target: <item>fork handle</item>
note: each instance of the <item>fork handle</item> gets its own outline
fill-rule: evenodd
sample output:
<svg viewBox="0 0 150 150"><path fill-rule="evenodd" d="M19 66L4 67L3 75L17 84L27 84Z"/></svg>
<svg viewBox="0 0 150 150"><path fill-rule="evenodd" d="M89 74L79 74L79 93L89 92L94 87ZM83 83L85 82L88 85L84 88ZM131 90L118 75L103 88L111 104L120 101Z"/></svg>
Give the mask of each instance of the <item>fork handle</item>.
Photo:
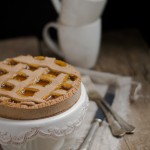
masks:
<svg viewBox="0 0 150 150"><path fill-rule="evenodd" d="M78 150L90 150L94 136L97 130L101 123L101 120L99 119L95 119L95 121L93 122L91 127L88 133L88 134L85 139L84 142L83 142Z"/></svg>
<svg viewBox="0 0 150 150"><path fill-rule="evenodd" d="M96 102L99 107L101 108L105 115L108 122L110 128L113 136L117 137L121 137L125 134L125 130L117 123L111 114L103 105L100 101L98 101Z"/></svg>
<svg viewBox="0 0 150 150"><path fill-rule="evenodd" d="M105 100L101 99L102 104L105 106L112 115L117 121L120 125L126 132L127 133L131 133L129 134L134 133L135 129L135 127L126 122L123 118L118 115L107 103Z"/></svg>

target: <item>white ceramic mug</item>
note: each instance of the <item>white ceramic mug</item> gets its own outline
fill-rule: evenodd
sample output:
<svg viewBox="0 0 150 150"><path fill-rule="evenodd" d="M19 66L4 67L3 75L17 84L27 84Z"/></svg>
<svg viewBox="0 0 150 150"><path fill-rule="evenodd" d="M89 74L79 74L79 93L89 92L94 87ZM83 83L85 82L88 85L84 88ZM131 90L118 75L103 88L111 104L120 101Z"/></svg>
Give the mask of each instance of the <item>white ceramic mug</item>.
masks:
<svg viewBox="0 0 150 150"><path fill-rule="evenodd" d="M61 0L52 0L54 6L59 15L59 22L61 22L61 24L73 26L78 26L85 25L92 22L96 20L101 16L105 6L107 0L62 0L62 2L59 1Z"/></svg>
<svg viewBox="0 0 150 150"><path fill-rule="evenodd" d="M99 48L101 41L101 19L99 19L94 22L90 24L83 26L77 27L73 27L64 25L57 23L49 23L44 27L43 32L43 37L45 42L53 52L64 58L70 63L74 65L86 68L90 68L94 66L96 62L99 50ZM59 44L56 44L51 37L48 32L50 28L54 28L58 30L58 36Z"/></svg>

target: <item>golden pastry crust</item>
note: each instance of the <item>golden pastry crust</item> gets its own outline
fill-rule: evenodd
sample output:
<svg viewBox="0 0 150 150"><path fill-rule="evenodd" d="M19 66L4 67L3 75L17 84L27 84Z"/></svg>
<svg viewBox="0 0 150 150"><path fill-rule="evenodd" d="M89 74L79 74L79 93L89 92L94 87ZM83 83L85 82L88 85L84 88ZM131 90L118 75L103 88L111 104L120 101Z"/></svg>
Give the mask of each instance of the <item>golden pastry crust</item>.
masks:
<svg viewBox="0 0 150 150"><path fill-rule="evenodd" d="M28 56L21 56L13 58L0 62L0 116L1 117L24 120L31 119L38 119L55 115L64 111L70 108L76 103L80 96L81 88L80 90L81 83L81 79L80 74L75 68L68 64L62 61L52 58L40 56L36 57Z"/></svg>

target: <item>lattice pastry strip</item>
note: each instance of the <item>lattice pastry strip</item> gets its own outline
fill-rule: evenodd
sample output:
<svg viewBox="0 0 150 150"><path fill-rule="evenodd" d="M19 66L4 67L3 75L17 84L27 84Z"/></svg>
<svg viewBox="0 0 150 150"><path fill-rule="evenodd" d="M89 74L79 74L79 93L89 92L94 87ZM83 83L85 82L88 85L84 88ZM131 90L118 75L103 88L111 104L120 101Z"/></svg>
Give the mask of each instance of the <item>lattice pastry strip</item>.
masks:
<svg viewBox="0 0 150 150"><path fill-rule="evenodd" d="M0 63L0 69L3 70L7 71L7 74L6 74L2 76L0 76L0 86L9 79L14 77L17 73L19 71L27 66L28 65L22 64L17 64L16 66L12 67L6 64L2 63Z"/></svg>
<svg viewBox="0 0 150 150"><path fill-rule="evenodd" d="M70 87L72 87L74 82L70 80L67 80L67 81L63 83L62 87L68 90L72 88Z"/></svg>
<svg viewBox="0 0 150 150"><path fill-rule="evenodd" d="M58 89L58 90L53 91L51 94L55 96L55 95L58 96L64 95L68 92L67 91L62 89Z"/></svg>
<svg viewBox="0 0 150 150"><path fill-rule="evenodd" d="M51 58L45 57L44 59L40 60L36 59L31 56L20 56L13 59L13 60L20 63L24 63L30 65L28 66L41 67L46 67L57 72L60 72L76 76L79 76L79 73L71 66L67 64L62 64L61 66L61 63L57 63L57 60L55 58Z"/></svg>
<svg viewBox="0 0 150 150"><path fill-rule="evenodd" d="M44 87L43 86L43 90L39 90L41 91L35 93L33 97L41 97L42 99L46 99L51 93L53 91L58 88L60 88L60 86L61 86L68 76L68 75L62 73L56 77L51 84L48 85Z"/></svg>
<svg viewBox="0 0 150 150"><path fill-rule="evenodd" d="M41 80L52 82L55 77L56 79L56 76L54 75L48 74L44 74L41 76Z"/></svg>
<svg viewBox="0 0 150 150"><path fill-rule="evenodd" d="M0 85L4 84L13 86L13 89L10 91L6 91L2 89L0 89L0 94L4 96L7 96L23 104L33 105L35 103L40 103L45 102L44 99L46 99L50 94L59 96L62 95L66 94L68 92L65 90L69 90L73 85L73 81L69 79L67 74L60 73L57 77L55 74L51 74L51 70L50 73L48 68L50 68L50 69L54 67L56 72L61 70L61 71L69 73L72 75L72 68L70 71L70 66L66 65L68 66L63 65L66 67L59 66L55 63L55 59L53 58L47 58L47 57L42 60L37 60L34 58L30 56L21 56L23 57L18 57L13 59L20 64L12 65L8 64L10 60L6 61L4 62L6 63L0 63L0 66L1 70L4 70L8 73L4 74L6 75L0 76ZM32 96L24 96L20 94L25 90L34 91L36 93ZM32 65L35 67L39 66L38 67L44 66L47 68L38 68L37 67L35 71L31 71L27 69L31 68L27 66L27 64ZM26 77L26 80L21 82L13 78L18 75ZM42 80L48 82L48 85L47 85L43 87L41 85L35 84L40 80ZM50 67L47 62L51 63ZM76 75L76 72L74 72L74 75ZM23 63L28 63L26 64L21 64ZM64 89L59 89L61 87ZM30 62L30 63L27 62L31 61ZM64 68L62 69L59 68Z"/></svg>
<svg viewBox="0 0 150 150"><path fill-rule="evenodd" d="M43 99L48 97L51 93L53 91L57 88L59 88L60 85L63 84L64 80L69 76L65 74L61 74L56 77L51 84L50 84L45 87L38 86L34 85L30 86L29 87L30 88L34 88L32 89L38 90L33 96L29 97L24 97L18 94L19 90L21 92L23 89L28 88L28 87L28 85L33 84L34 84L39 80L41 75L44 73L48 72L48 69L46 68L40 68L31 73L32 72L28 70L25 72L30 72L30 75L26 80L20 83L19 81L11 80L13 79L6 81L9 83L14 85L15 86L13 90L9 91L6 91L2 89L0 89L0 93L3 95L10 97L13 99L18 100L16 101L27 102L21 104L34 104L32 103L27 103L30 102L34 102L38 103L45 102ZM62 95L62 93L59 94ZM58 91L57 92L59 95ZM5 74L4 76L6 76Z"/></svg>
<svg viewBox="0 0 150 150"><path fill-rule="evenodd" d="M46 68L40 68L38 69L31 74L31 71L27 70L29 73L30 71L30 76L28 76L27 80L21 82L17 81L10 79L12 80L7 80L7 82L14 85L14 87L11 91L7 91L2 89L0 89L0 94L6 96L11 97L9 98L15 99L15 100L20 102L21 101L25 101L32 102L30 101L38 103L45 102L44 100L39 97L24 97L21 95L21 91L22 93L23 91L28 85L36 83L40 78L40 77L43 73L47 73L48 71L48 69ZM3 76L3 77L7 76L7 74Z"/></svg>
<svg viewBox="0 0 150 150"><path fill-rule="evenodd" d="M40 77L43 73L47 73L48 71L48 69L46 68L40 68L30 74L30 76L28 76L28 78L24 81L20 82L22 83L16 81L17 84L15 88L14 87L14 92L16 92L25 88L29 85L31 84L35 84L39 79ZM26 70L28 71L31 73L32 72L31 71L28 70Z"/></svg>

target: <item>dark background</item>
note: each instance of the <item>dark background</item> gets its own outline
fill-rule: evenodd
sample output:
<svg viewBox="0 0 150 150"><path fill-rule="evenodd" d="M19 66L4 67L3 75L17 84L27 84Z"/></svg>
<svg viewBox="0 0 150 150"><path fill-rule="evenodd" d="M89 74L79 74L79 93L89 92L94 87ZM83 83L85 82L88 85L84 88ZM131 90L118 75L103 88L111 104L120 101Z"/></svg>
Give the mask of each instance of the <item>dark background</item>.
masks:
<svg viewBox="0 0 150 150"><path fill-rule="evenodd" d="M48 22L52 21L56 21L57 17L57 14L55 10L52 5L51 0L6 0L0 2L0 39L4 39L9 38L21 36L27 36L34 35L41 39L41 34L43 26ZM150 45L149 33L150 35L150 29L149 16L150 12L149 8L148 1L144 0L137 1L131 0L108 0L105 10L102 16L103 20L103 32L104 32L117 29L132 28L136 28L140 31L143 36L149 43Z"/></svg>

